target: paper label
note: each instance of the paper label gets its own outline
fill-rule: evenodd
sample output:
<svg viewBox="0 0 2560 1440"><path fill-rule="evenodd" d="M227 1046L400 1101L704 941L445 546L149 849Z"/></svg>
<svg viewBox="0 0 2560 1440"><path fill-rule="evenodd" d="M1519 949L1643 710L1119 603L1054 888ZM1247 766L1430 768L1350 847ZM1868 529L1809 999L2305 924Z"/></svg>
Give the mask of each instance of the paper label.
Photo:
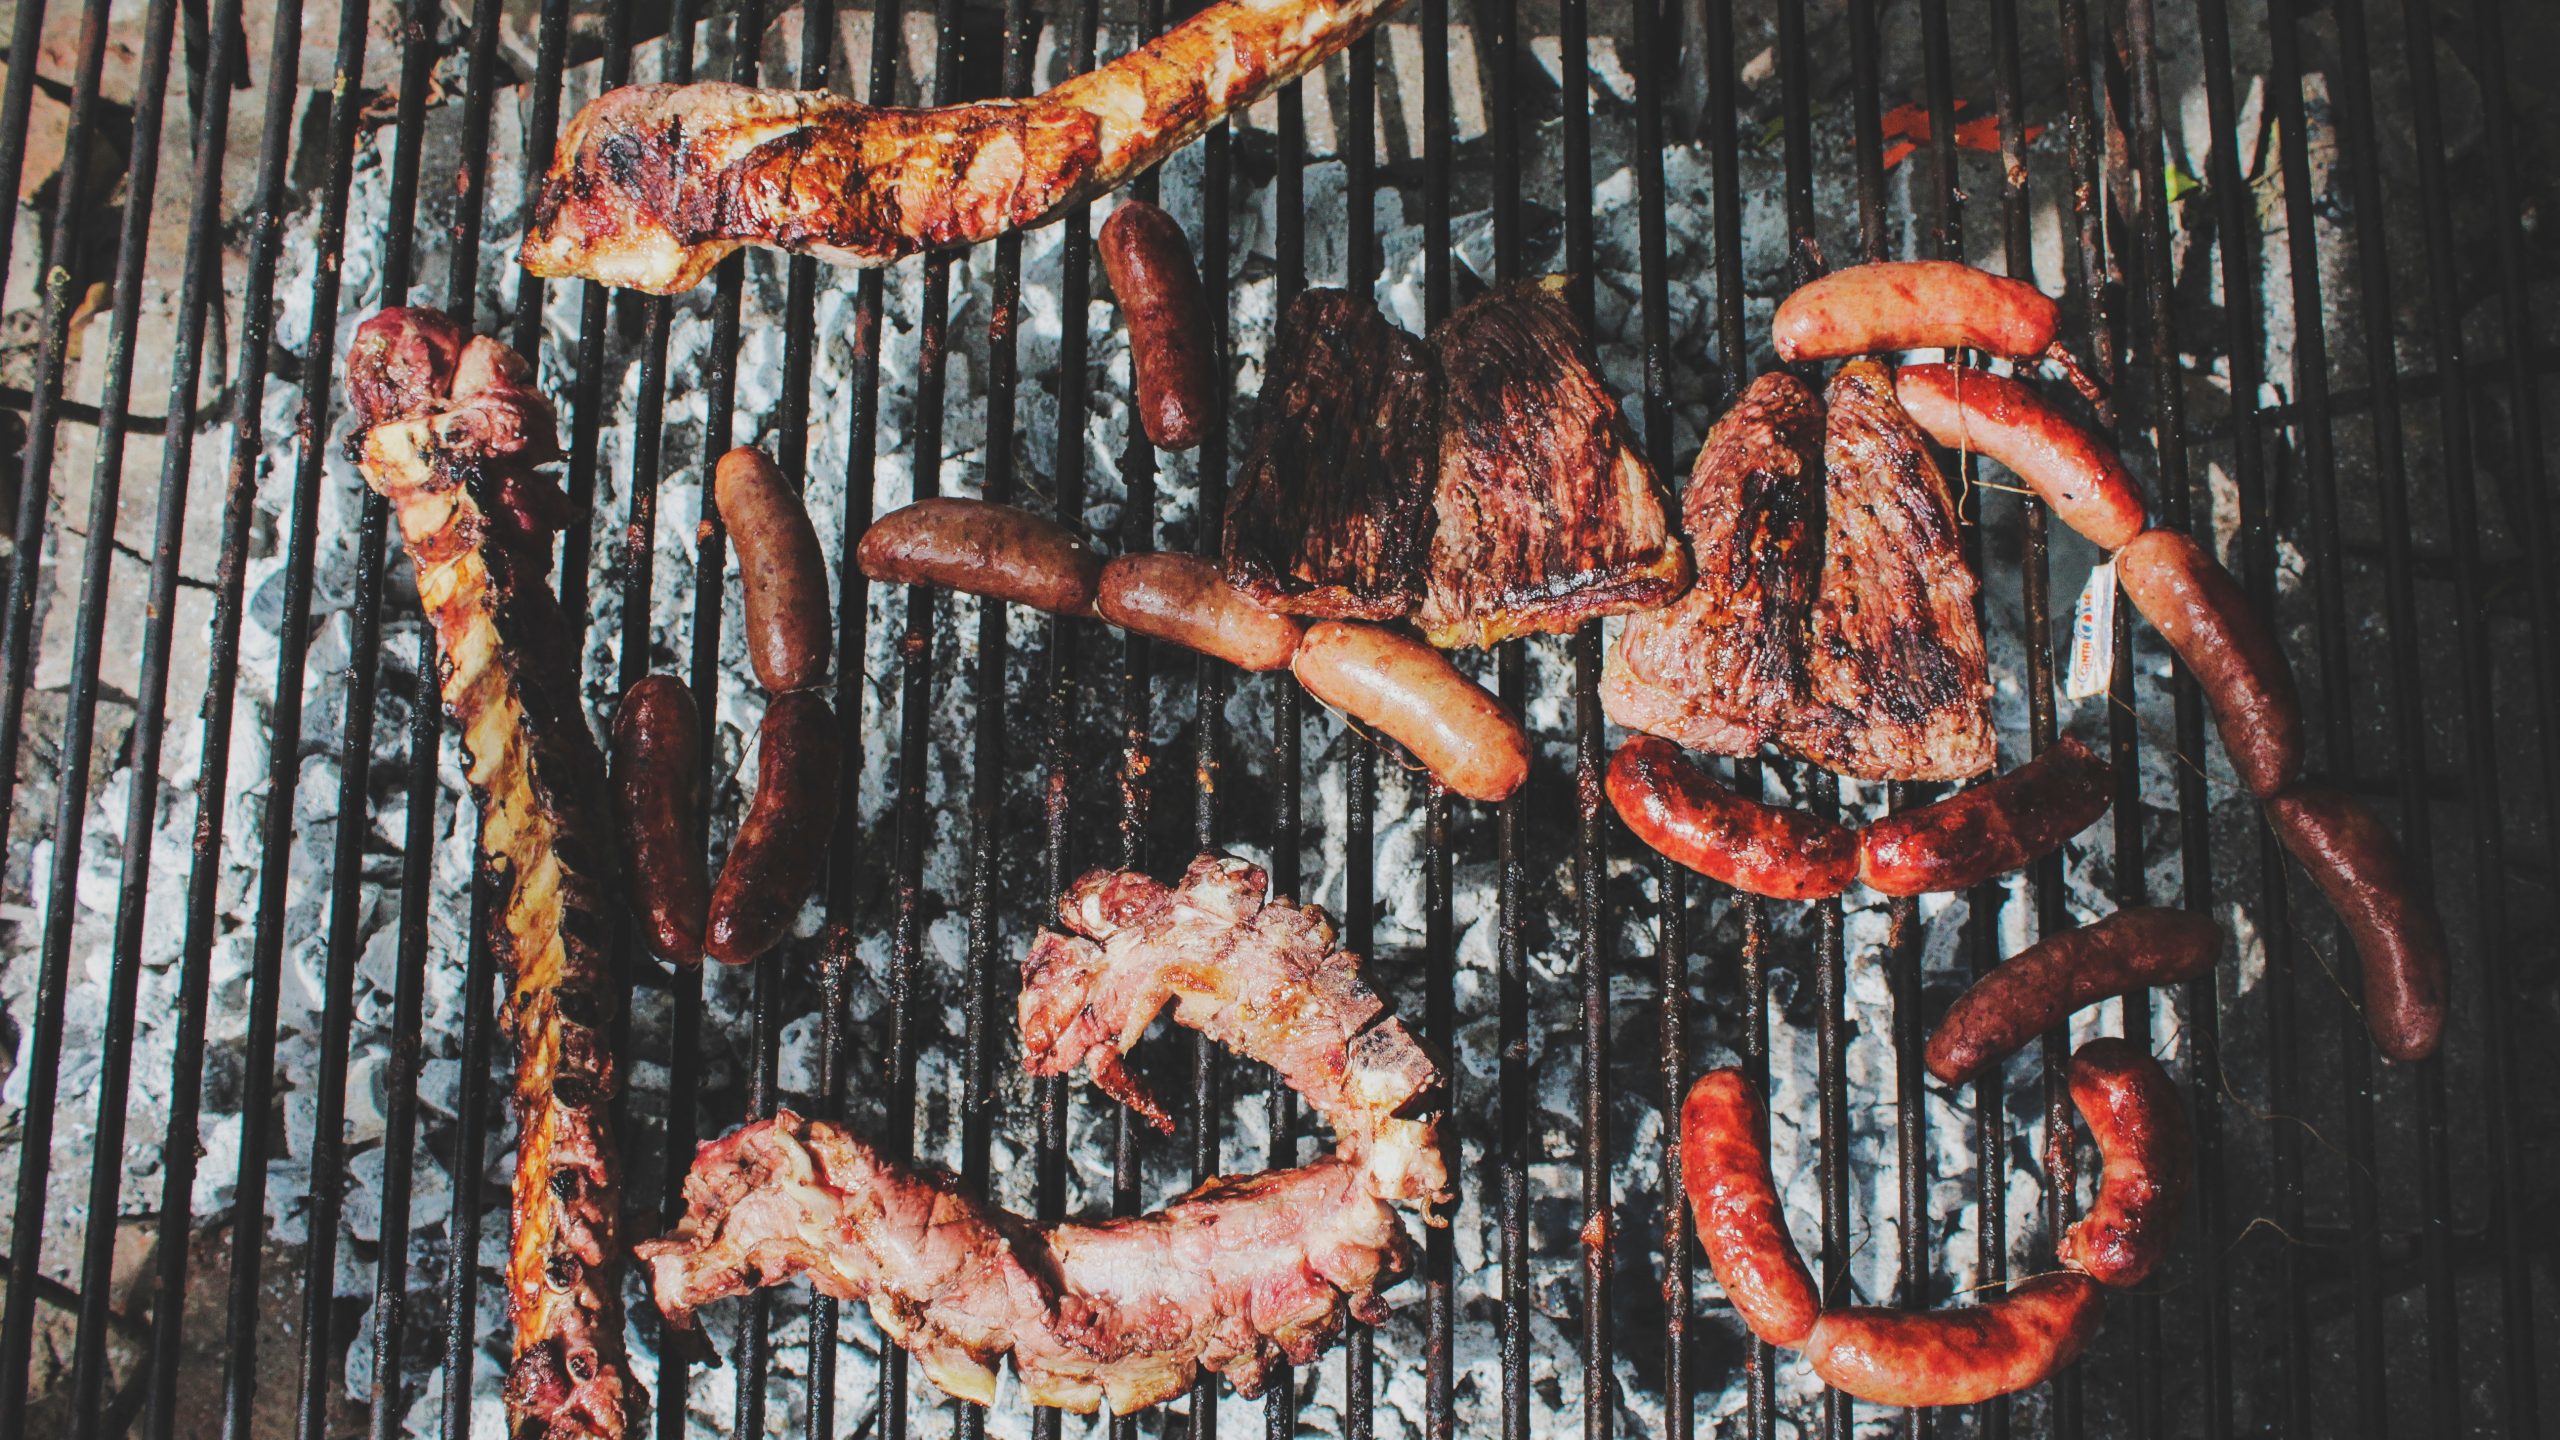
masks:
<svg viewBox="0 0 2560 1440"><path fill-rule="evenodd" d="M2115 616L2117 589L2112 558L2092 568L2076 602L2064 693L2068 699L2078 700L2105 694L2111 686L2114 660Z"/></svg>

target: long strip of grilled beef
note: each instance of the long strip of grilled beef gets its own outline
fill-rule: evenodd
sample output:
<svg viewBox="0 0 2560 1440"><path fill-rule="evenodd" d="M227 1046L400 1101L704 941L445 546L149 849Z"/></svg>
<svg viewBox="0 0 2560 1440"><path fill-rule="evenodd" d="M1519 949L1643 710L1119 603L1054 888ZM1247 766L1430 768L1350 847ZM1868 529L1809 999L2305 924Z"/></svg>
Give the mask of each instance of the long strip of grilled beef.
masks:
<svg viewBox="0 0 2560 1440"><path fill-rule="evenodd" d="M348 357L348 385L364 429L350 444L366 482L388 500L416 569L420 600L439 642L442 700L464 731L471 785L481 810L482 867L494 901L488 943L511 979L503 1023L518 1049L514 1104L520 1128L507 1287L516 1343L505 1388L512 1436L542 1440L621 1437L641 1398L625 1370L616 1279L618 1171L609 1107L619 1081L608 1033L626 998L626 982L609 960L612 846L600 812L606 768L585 720L568 628L549 587L550 533L564 518L565 501L536 466L556 457L556 421L520 357L487 336L468 340L438 311L394 308L364 322Z"/></svg>
<svg viewBox="0 0 2560 1440"><path fill-rule="evenodd" d="M1435 498L1436 520L1420 624L1433 645L1486 645L1531 632L1567 633L1591 618L1668 604L1687 588L1693 575L1687 549L1672 531L1665 492L1586 354L1585 338L1563 298L1569 277L1551 276L1500 286L1445 319L1430 337L1444 376L1440 472Z"/></svg>
<svg viewBox="0 0 2560 1440"><path fill-rule="evenodd" d="M1264 377L1258 438L1230 495L1224 517L1223 553L1229 581L1269 609L1330 618L1390 619L1408 614L1420 600L1438 462L1440 375L1429 346L1390 323L1370 301L1333 288L1302 293L1284 312Z"/></svg>
<svg viewBox="0 0 2560 1440"><path fill-rule="evenodd" d="M1781 744L1841 775L1884 780L1954 780L1984 773L1997 761L1984 645L1976 616L1977 581L1962 555L1952 497L1924 437L1900 406L1889 370L1873 360L1845 364L1828 387L1826 534L1820 586L1807 633L1808 700L1783 729Z"/></svg>
<svg viewBox="0 0 2560 1440"><path fill-rule="evenodd" d="M1805 629L1822 563L1823 409L1818 397L1792 375L1775 370L1758 378L1710 431L1682 497L1684 523L1698 577L1691 590L1673 605L1629 617L1609 657L1601 684L1601 699L1612 721L1704 752L1752 756L1806 700Z"/></svg>
<svg viewBox="0 0 2560 1440"><path fill-rule="evenodd" d="M1116 187L1181 148L1231 110L1248 106L1344 48L1403 0L1222 0L1129 54L1027 100L995 100L925 109L863 105L831 92L764 90L717 82L620 87L587 104L564 131L520 257L532 272L669 294L692 287L742 244L770 246L845 265L874 267L922 250L968 245L1034 224Z"/></svg>

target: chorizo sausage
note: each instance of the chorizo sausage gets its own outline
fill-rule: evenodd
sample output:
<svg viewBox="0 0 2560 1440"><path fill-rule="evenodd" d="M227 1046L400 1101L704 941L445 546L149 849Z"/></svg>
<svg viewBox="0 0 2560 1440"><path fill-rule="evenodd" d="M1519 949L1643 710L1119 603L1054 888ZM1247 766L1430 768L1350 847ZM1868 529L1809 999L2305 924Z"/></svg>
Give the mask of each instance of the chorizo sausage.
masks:
<svg viewBox="0 0 2560 1440"><path fill-rule="evenodd" d="M1970 347L2017 360L2040 356L2053 344L2060 324L2059 305L2032 285L1948 260L1867 263L1834 271L1794 291L1780 304L1772 321L1772 340L1781 359L1789 363L1925 348Z"/></svg>
<svg viewBox="0 0 2560 1440"><path fill-rule="evenodd" d="M2169 1250L2193 1172L2193 1145L2188 1120L2176 1085L2153 1057L2137 1045L2118 1037L2103 1037L2084 1044L2071 1058L2068 1090L2104 1161L2092 1207L2067 1230L2056 1248L2061 1264L2117 1289L2136 1285L2148 1276Z"/></svg>
<svg viewBox="0 0 2560 1440"><path fill-rule="evenodd" d="M706 949L714 958L735 965L752 961L785 937L819 875L837 810L840 751L832 708L815 692L797 691L774 697L760 727L758 780L754 801L729 850L711 902Z"/></svg>
<svg viewBox="0 0 2560 1440"><path fill-rule="evenodd" d="M1770 1344L1792 1348L1803 1344L1820 1314L1819 1294L1789 1231L1767 1152L1767 1115L1763 1099L1738 1069L1726 1068L1703 1075L1689 1091L1682 1108L1680 1146L1682 1182L1694 1215L1700 1243L1720 1286L1752 1332Z"/></svg>
<svg viewBox="0 0 2560 1440"><path fill-rule="evenodd" d="M2062 412L2026 383L1980 370L1942 364L1901 366L1896 375L1896 394L1909 416L1941 446L1988 456L2024 480L2064 523L2106 551L2117 551L2142 533L2146 522L2143 493L2110 444Z"/></svg>
<svg viewBox="0 0 2560 1440"><path fill-rule="evenodd" d="M1872 1307L1827 1309L1813 1327L1804 1351L1815 1373L1827 1384L1866 1401L1900 1407L1969 1404L2025 1389L2046 1379L2073 1361L2098 1328L2103 1312L2103 1290L2086 1276L2066 1273L2032 1278L2002 1297L1982 1304L1922 1313Z"/></svg>
<svg viewBox="0 0 2560 1440"><path fill-rule="evenodd" d="M649 950L672 964L697 964L702 956L710 889L703 852L704 797L698 711L688 688L672 675L652 674L632 685L617 708L612 729L611 778L631 904Z"/></svg>
<svg viewBox="0 0 2560 1440"><path fill-rule="evenodd" d="M1299 645L1301 626L1289 617L1266 610L1228 582L1216 564L1198 557L1167 552L1116 557L1103 567L1095 606L1101 617L1115 625L1219 658L1248 670L1264 671L1285 668Z"/></svg>
<svg viewBox="0 0 2560 1440"><path fill-rule="evenodd" d="M876 581L936 585L1060 614L1091 615L1102 561L1079 537L1052 521L1010 505L968 498L940 497L918 501L879 518L857 544L856 561L864 576Z"/></svg>
<svg viewBox="0 0 2560 1440"><path fill-rule="evenodd" d="M1608 769L1605 787L1615 810L1639 840L1675 862L1744 892L1785 900L1820 898L1841 893L1857 876L1858 839L1851 829L1803 810L1766 804L1731 790L1682 757L1677 746L1656 736L1636 735L1620 745Z"/></svg>
<svg viewBox="0 0 2560 1440"><path fill-rule="evenodd" d="M2336 789L2300 784L2265 803L2274 834L2304 866L2341 921L2357 951L2362 972L2366 1023L2378 1048L2392 1060L2415 1061L2434 1053L2441 1038L2447 1002L2447 952L2438 916L2416 890L2389 831L2368 807Z"/></svg>
<svg viewBox="0 0 2560 1440"><path fill-rule="evenodd" d="M1208 307L1186 237L1170 215L1154 205L1132 200L1116 208L1098 233L1101 263L1128 324L1139 421L1150 442L1162 449L1181 450L1199 446L1220 417L1219 367Z"/></svg>
<svg viewBox="0 0 2560 1440"><path fill-rule="evenodd" d="M1432 775L1455 792L1480 801L1499 802L1525 781L1529 762L1528 740L1517 720L1493 696L1463 674L1442 653L1410 635L1362 624L1327 620L1308 628L1291 663L1292 673L1320 701L1365 722L1407 747Z"/></svg>
<svg viewBox="0 0 2560 1440"><path fill-rule="evenodd" d="M2078 1010L2107 999L2205 974L2220 957L2221 929L2208 915L2159 907L2135 907L2119 911L2089 925L2047 937L1980 977L1949 1009L1926 1047L1929 1072L1949 1084L1964 1084Z"/></svg>
<svg viewBox="0 0 2560 1440"><path fill-rule="evenodd" d="M2111 767L2075 738L2066 737L2018 769L1937 802L1880 820L1860 832L1859 877L1881 894L1907 895L1960 890L2019 868L2050 851L2103 815L2110 802Z"/></svg>
<svg viewBox="0 0 2560 1440"><path fill-rule="evenodd" d="M738 557L744 598L744 625L749 659L763 687L777 695L825 683L832 647L826 563L801 496L770 458L756 447L739 447L722 456L715 467L715 500Z"/></svg>
<svg viewBox="0 0 2560 1440"><path fill-rule="evenodd" d="M2182 533L2157 529L2144 532L2116 555L2117 578L2123 591L2194 674L2214 715L2217 731L2244 788L2262 800L2278 793L2300 776L2306 751L2303 721L2291 669L2270 633L2255 614L2236 580L2201 545Z"/></svg>

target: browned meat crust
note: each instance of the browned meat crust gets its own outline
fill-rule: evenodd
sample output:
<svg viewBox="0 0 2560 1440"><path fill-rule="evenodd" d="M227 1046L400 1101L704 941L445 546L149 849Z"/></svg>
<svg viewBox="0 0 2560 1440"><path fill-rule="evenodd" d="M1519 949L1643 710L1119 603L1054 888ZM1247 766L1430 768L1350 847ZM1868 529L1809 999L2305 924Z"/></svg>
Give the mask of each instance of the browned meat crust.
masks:
<svg viewBox="0 0 2560 1440"><path fill-rule="evenodd" d="M1665 491L1633 440L1623 414L1586 358L1584 337L1562 297L1568 278L1552 276L1499 287L1448 317L1431 336L1445 380L1436 522L1420 624L1433 645L1484 647L1527 632L1568 633L1590 618L1662 605L1680 595L1692 578L1688 552L1670 529Z"/></svg>
<svg viewBox="0 0 2560 1440"><path fill-rule="evenodd" d="M1263 605L1283 612L1337 618L1389 619L1409 613L1421 597L1430 503L1437 472L1440 381L1430 348L1387 321L1371 303L1338 290L1320 289L1302 294L1283 314L1265 380L1259 436L1225 508L1223 546L1228 580Z"/></svg>

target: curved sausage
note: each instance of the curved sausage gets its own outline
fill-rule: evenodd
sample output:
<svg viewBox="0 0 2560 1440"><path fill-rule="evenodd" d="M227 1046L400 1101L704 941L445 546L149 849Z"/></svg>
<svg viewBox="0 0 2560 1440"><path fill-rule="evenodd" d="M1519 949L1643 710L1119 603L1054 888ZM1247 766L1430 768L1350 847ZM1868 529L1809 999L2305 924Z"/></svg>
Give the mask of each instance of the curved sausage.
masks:
<svg viewBox="0 0 2560 1440"><path fill-rule="evenodd" d="M2104 1290L2084 1275L2055 1273L2026 1281L2003 1297L1982 1304L1929 1312L1912 1312L1873 1307L1827 1309L1814 1326L1804 1352L1815 1373L1826 1383L1866 1401L1900 1407L1969 1404L2034 1386L2072 1362L2100 1326Z"/></svg>
<svg viewBox="0 0 2560 1440"><path fill-rule="evenodd" d="M1620 745L1607 771L1606 789L1615 811L1642 842L1675 862L1745 892L1787 901L1839 895L1857 876L1858 838L1850 828L1795 808L1768 805L1730 790L1681 756L1678 746L1658 737L1638 734Z"/></svg>
<svg viewBox="0 0 2560 1440"><path fill-rule="evenodd" d="M1116 208L1100 230L1098 248L1102 264L1129 327L1139 422L1151 443L1161 448L1177 451L1198 446L1220 418L1219 366L1207 305L1186 236L1168 213L1153 205L1133 200Z"/></svg>
<svg viewBox="0 0 2560 1440"><path fill-rule="evenodd" d="M1737 1068L1706 1073L1689 1091L1682 1108L1680 1147L1683 1186L1694 1214L1701 1246L1721 1287L1752 1332L1770 1344L1792 1348L1803 1344L1820 1314L1819 1294L1789 1232L1767 1154L1765 1102Z"/></svg>
<svg viewBox="0 0 2560 1440"><path fill-rule="evenodd" d="M2024 480L2064 523L2106 551L2118 550L2142 533L2147 519L2142 491L2110 445L2047 401L2030 385L1985 371L1943 364L1903 365L1896 373L1896 394L1909 416L1941 446L1988 456Z"/></svg>
<svg viewBox="0 0 2560 1440"><path fill-rule="evenodd" d="M2337 914L2356 949L2363 974L2365 1020L2378 1048L2393 1060L2414 1061L2432 1054L2440 1043L2447 1001L2446 947L2438 917L2413 887L2391 834L2367 806L2327 786L2298 785L2265 803L2266 814L2280 842L2302 863Z"/></svg>
<svg viewBox="0 0 2560 1440"><path fill-rule="evenodd" d="M1772 321L1772 340L1781 359L1789 363L1925 348L1970 347L2017 360L2039 356L2052 345L2060 324L2059 305L2032 285L1954 262L1930 260L1863 264L1835 271L1794 291L1780 304Z"/></svg>
<svg viewBox="0 0 2560 1440"><path fill-rule="evenodd" d="M773 698L761 725L757 790L750 811L733 841L712 897L706 949L715 958L734 965L752 961L785 937L819 875L836 814L840 757L833 712L821 696L802 690Z"/></svg>
<svg viewBox="0 0 2560 1440"><path fill-rule="evenodd" d="M702 847L705 804L698 711L688 688L672 675L652 674L632 685L618 705L612 728L611 770L615 816L621 839L631 904L649 950L672 964L696 964L702 956L710 889Z"/></svg>
<svg viewBox="0 0 2560 1440"><path fill-rule="evenodd" d="M1328 621L1309 627L1290 666L1296 678L1317 699L1371 725L1408 748L1437 779L1462 796L1492 803L1506 798L1525 780L1529 762L1528 741L1520 726L1495 697L1457 670L1442 653L1407 634L1355 623Z"/></svg>
<svg viewBox="0 0 2560 1440"><path fill-rule="evenodd" d="M2076 739L2066 737L2018 769L1937 802L1878 821L1860 832L1859 878L1885 895L1909 895L1960 890L2019 868L2050 851L2103 815L2110 804L2111 767Z"/></svg>
<svg viewBox="0 0 2560 1440"><path fill-rule="evenodd" d="M2056 1248L2060 1263L2113 1288L2131 1287L2147 1277L2169 1250L2193 1172L2193 1144L2187 1116L2176 1085L2152 1056L2126 1039L2105 1036L2081 1046L2069 1066L2069 1091L2103 1159L2103 1170L2091 1208L2064 1235Z"/></svg>
<svg viewBox="0 0 2560 1440"><path fill-rule="evenodd" d="M1103 566L1096 603L1098 615L1115 625L1222 659L1248 670L1265 671L1287 667L1303 633L1297 621L1263 608L1229 583L1215 563L1199 557L1168 553L1150 553L1117 557Z"/></svg>
<svg viewBox="0 0 2560 1440"><path fill-rule="evenodd" d="M928 498L884 515L870 526L857 546L856 561L864 576L876 581L937 585L1060 614L1090 615L1103 562L1082 540L1055 522L1010 505L965 498Z"/></svg>
<svg viewBox="0 0 2560 1440"><path fill-rule="evenodd" d="M722 456L715 469L715 497L719 515L735 547L741 571L747 653L760 682L772 695L824 684L833 647L827 566L801 496L770 458L756 447L739 447Z"/></svg>
<svg viewBox="0 0 2560 1440"><path fill-rule="evenodd" d="M2200 976L2213 968L2223 946L2220 928L2209 916L2157 906L2124 909L2086 926L2045 938L1982 976L1951 1006L1926 1046L1928 1071L1948 1084L1964 1084L2075 1012L2099 1001Z"/></svg>
<svg viewBox="0 0 2560 1440"><path fill-rule="evenodd" d="M2176 531L2150 530L2129 543L2115 557L2121 589L2195 675L2215 718L2217 731L2243 786L2260 799L2273 796L2301 775L2305 752L2304 725L2290 666L2235 579L2197 542Z"/></svg>

